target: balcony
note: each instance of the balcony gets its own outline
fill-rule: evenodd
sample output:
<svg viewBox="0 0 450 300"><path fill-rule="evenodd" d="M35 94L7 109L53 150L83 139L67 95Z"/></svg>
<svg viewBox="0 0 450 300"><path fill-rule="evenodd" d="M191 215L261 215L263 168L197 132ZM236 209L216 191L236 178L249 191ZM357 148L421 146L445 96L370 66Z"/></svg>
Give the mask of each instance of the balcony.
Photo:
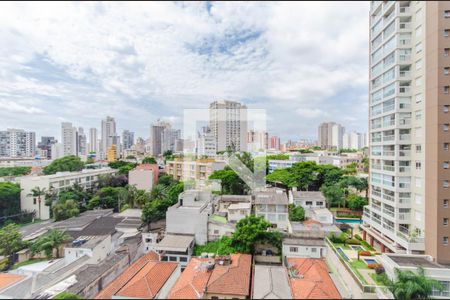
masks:
<svg viewBox="0 0 450 300"><path fill-rule="evenodd" d="M402 95L409 94L410 94L411 90L411 87L409 86L399 86L398 91L398 93Z"/></svg>
<svg viewBox="0 0 450 300"><path fill-rule="evenodd" d="M373 169L377 170L381 170L381 165L377 164L379 165L372 164L371 167Z"/></svg>
<svg viewBox="0 0 450 300"><path fill-rule="evenodd" d="M409 166L400 166L399 168L399 172L402 173L409 173L411 169Z"/></svg>
<svg viewBox="0 0 450 300"><path fill-rule="evenodd" d="M394 197L386 194L383 194L383 199L393 202L395 200Z"/></svg>
<svg viewBox="0 0 450 300"><path fill-rule="evenodd" d="M404 182L400 182L398 186L399 188L404 189L408 189L412 186L410 185L412 184Z"/></svg>
<svg viewBox="0 0 450 300"><path fill-rule="evenodd" d="M387 224L383 223L383 228L384 228L392 232L393 234L394 230L394 227L391 226Z"/></svg>
<svg viewBox="0 0 450 300"><path fill-rule="evenodd" d="M401 134L399 137L400 140L403 141L409 141L411 139L411 135L409 134Z"/></svg>
<svg viewBox="0 0 450 300"><path fill-rule="evenodd" d="M411 22L400 22L399 25L399 29L402 30L410 30L411 28Z"/></svg>
<svg viewBox="0 0 450 300"><path fill-rule="evenodd" d="M395 140L395 135L385 135L387 136L383 136L383 141L391 141Z"/></svg>
<svg viewBox="0 0 450 300"><path fill-rule="evenodd" d="M399 38L398 41L398 46L401 47L410 46L411 44L411 39Z"/></svg>
<svg viewBox="0 0 450 300"><path fill-rule="evenodd" d="M395 124L395 120L389 120L384 122L383 123L383 127L387 127L394 126Z"/></svg>
<svg viewBox="0 0 450 300"><path fill-rule="evenodd" d="M376 191L372 190L372 194L371 192L372 195L377 197L381 197L381 192Z"/></svg>
<svg viewBox="0 0 450 300"><path fill-rule="evenodd" d="M411 124L411 120L410 118L407 118L403 119L399 119L399 124L400 126L409 125Z"/></svg>
<svg viewBox="0 0 450 300"><path fill-rule="evenodd" d="M384 213L392 217L395 217L395 213L394 212L387 209L383 209L383 213Z"/></svg>
<svg viewBox="0 0 450 300"><path fill-rule="evenodd" d="M399 150L399 156L402 157L409 157L411 154L411 150Z"/></svg>
<svg viewBox="0 0 450 300"><path fill-rule="evenodd" d="M372 208L380 212L381 212L381 206L376 205L372 203L371 209Z"/></svg>
<svg viewBox="0 0 450 300"><path fill-rule="evenodd" d="M384 171L395 172L395 166L394 166L387 165L383 166L383 169Z"/></svg>
<svg viewBox="0 0 450 300"><path fill-rule="evenodd" d="M409 213L398 213L398 220L405 221L406 221L410 222L411 218L411 214Z"/></svg>
<svg viewBox="0 0 450 300"><path fill-rule="evenodd" d="M403 79L411 80L411 72L409 71L399 71L399 76L402 80Z"/></svg>
<svg viewBox="0 0 450 300"><path fill-rule="evenodd" d="M398 59L398 60L400 63L409 64L411 63L411 55L407 54L399 54Z"/></svg>
<svg viewBox="0 0 450 300"><path fill-rule="evenodd" d="M378 138L372 138L372 143L377 143L382 141L382 138L380 137L376 137Z"/></svg>
<svg viewBox="0 0 450 300"><path fill-rule="evenodd" d="M406 198L400 197L399 200L399 204L403 206L409 206L411 204L411 200L410 198Z"/></svg>
<svg viewBox="0 0 450 300"><path fill-rule="evenodd" d="M395 156L395 152L393 151L384 151L383 154L385 156Z"/></svg>
<svg viewBox="0 0 450 300"><path fill-rule="evenodd" d="M405 6L403 7L399 7L398 13L399 12L401 14L411 14L411 8L409 6Z"/></svg>

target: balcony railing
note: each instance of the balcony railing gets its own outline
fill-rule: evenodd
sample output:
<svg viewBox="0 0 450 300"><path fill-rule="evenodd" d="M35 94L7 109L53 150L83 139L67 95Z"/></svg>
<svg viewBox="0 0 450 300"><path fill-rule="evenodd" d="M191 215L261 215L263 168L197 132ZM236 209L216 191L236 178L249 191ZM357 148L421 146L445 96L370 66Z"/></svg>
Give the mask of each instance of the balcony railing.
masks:
<svg viewBox="0 0 450 300"><path fill-rule="evenodd" d="M411 217L411 214L409 213L399 213L398 215L398 219L402 221L410 221Z"/></svg>
<svg viewBox="0 0 450 300"><path fill-rule="evenodd" d="M395 124L395 120L391 120L383 122L383 127L385 127L394 126Z"/></svg>
<svg viewBox="0 0 450 300"><path fill-rule="evenodd" d="M411 155L411 150L399 150L399 156L402 157L407 157Z"/></svg>
<svg viewBox="0 0 450 300"><path fill-rule="evenodd" d="M400 197L399 199L399 203L403 205L407 205L411 204L411 200L410 198L406 198Z"/></svg>
<svg viewBox="0 0 450 300"><path fill-rule="evenodd" d="M409 173L411 169L409 166L400 166L399 168L399 172L402 173Z"/></svg>
<svg viewBox="0 0 450 300"><path fill-rule="evenodd" d="M406 118L404 119L399 119L399 125L407 125L411 124L411 120L410 118Z"/></svg>
<svg viewBox="0 0 450 300"><path fill-rule="evenodd" d="M398 40L398 45L401 46L407 46L411 45L411 39L405 39L403 38Z"/></svg>
<svg viewBox="0 0 450 300"><path fill-rule="evenodd" d="M401 134L399 137L399 139L403 141L404 140L409 140L411 139L411 135L409 134Z"/></svg>
<svg viewBox="0 0 450 300"><path fill-rule="evenodd" d="M402 78L409 78L411 74L411 72L409 71L399 71L399 77Z"/></svg>
<svg viewBox="0 0 450 300"><path fill-rule="evenodd" d="M382 197L381 196L381 192L375 191L374 192L373 189L371 194L374 196Z"/></svg>
<svg viewBox="0 0 450 300"><path fill-rule="evenodd" d="M377 165L373 164L371 166L372 169L381 170L381 165Z"/></svg>
<svg viewBox="0 0 450 300"><path fill-rule="evenodd" d="M393 151L384 151L383 154L385 156L395 156L395 152Z"/></svg>
<svg viewBox="0 0 450 300"><path fill-rule="evenodd" d="M395 139L395 135L385 135L387 136L383 136L383 141L391 141Z"/></svg>
<svg viewBox="0 0 450 300"><path fill-rule="evenodd" d="M411 23L409 22L402 22L400 23L399 24L399 29L410 29L411 27Z"/></svg>
<svg viewBox="0 0 450 300"><path fill-rule="evenodd" d="M383 170L393 172L395 171L395 166L385 165L384 167L383 165Z"/></svg>
<svg viewBox="0 0 450 300"><path fill-rule="evenodd" d="M411 87L409 86L400 86L398 90L399 93L401 94L405 94L410 93L411 89Z"/></svg>
<svg viewBox="0 0 450 300"><path fill-rule="evenodd" d="M381 212L381 207L377 205L373 204L372 205L371 207L375 209L376 210Z"/></svg>
<svg viewBox="0 0 450 300"><path fill-rule="evenodd" d="M410 7L399 7L399 13L410 13L411 11Z"/></svg>
<svg viewBox="0 0 450 300"><path fill-rule="evenodd" d="M395 217L395 213L392 211L385 209L383 209L383 213L384 213L392 217Z"/></svg>
<svg viewBox="0 0 450 300"><path fill-rule="evenodd" d="M410 183L399 183L399 188L404 188L402 189L410 188L411 184L410 186Z"/></svg>
<svg viewBox="0 0 450 300"><path fill-rule="evenodd" d="M383 224L383 228L387 229L392 232L394 231L394 228L393 227L388 225L384 223Z"/></svg>
<svg viewBox="0 0 450 300"><path fill-rule="evenodd" d="M390 201L394 202L393 201L396 199L394 197L386 194L383 194L383 199Z"/></svg>
<svg viewBox="0 0 450 300"><path fill-rule="evenodd" d="M399 61L402 62L410 62L411 60L411 55L404 54L400 54L399 57Z"/></svg>

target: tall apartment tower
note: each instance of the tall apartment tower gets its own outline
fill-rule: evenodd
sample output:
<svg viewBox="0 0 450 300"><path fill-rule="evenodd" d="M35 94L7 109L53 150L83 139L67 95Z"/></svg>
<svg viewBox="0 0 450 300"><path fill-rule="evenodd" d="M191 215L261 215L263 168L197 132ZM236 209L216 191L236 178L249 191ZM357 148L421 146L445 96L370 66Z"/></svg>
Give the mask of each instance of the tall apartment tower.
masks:
<svg viewBox="0 0 450 300"><path fill-rule="evenodd" d="M87 138L82 127L80 127L78 128L77 141L77 149L78 155L80 155L84 156L88 154L87 151L88 151L87 146Z"/></svg>
<svg viewBox="0 0 450 300"><path fill-rule="evenodd" d="M318 145L323 149L341 149L343 146L343 137L345 132L345 128L341 125L334 122L325 122L319 125L318 132Z"/></svg>
<svg viewBox="0 0 450 300"><path fill-rule="evenodd" d="M117 136L116 131L116 123L113 117L107 116L105 120L102 120L101 125L101 130L100 159L106 159L106 155L108 150L113 143Z"/></svg>
<svg viewBox="0 0 450 300"><path fill-rule="evenodd" d="M8 129L5 131L0 131L0 157L33 157L36 153L36 139L35 132L28 132L21 129Z"/></svg>
<svg viewBox="0 0 450 300"><path fill-rule="evenodd" d="M88 151L91 152L98 154L99 150L99 145L97 133L97 129L95 128L90 128L89 133L89 147Z"/></svg>
<svg viewBox="0 0 450 300"><path fill-rule="evenodd" d="M165 143L164 140L164 131L168 128L170 128L170 124L166 122L158 120L155 124L151 126L151 130L150 134L151 140L151 152L152 156L157 156L163 154L163 147Z"/></svg>
<svg viewBox="0 0 450 300"><path fill-rule="evenodd" d="M134 144L134 132L128 131L130 130L124 130L122 134L122 136L123 150L127 150L131 148Z"/></svg>
<svg viewBox="0 0 450 300"><path fill-rule="evenodd" d="M61 125L61 136L62 150L63 156L74 155L78 155L78 142L77 131L76 127L72 127L72 123L68 122L63 122Z"/></svg>
<svg viewBox="0 0 450 300"><path fill-rule="evenodd" d="M280 148L280 138L277 136L272 136L271 135L269 148L273 150L279 150Z"/></svg>
<svg viewBox="0 0 450 300"><path fill-rule="evenodd" d="M364 210L363 221L364 237L383 251L403 253L423 253L433 256L439 263L450 263L449 227L450 209L449 205L450 193L450 145L450 57L450 2L442 1L372 1L370 12L370 93L369 97L370 201Z"/></svg>
<svg viewBox="0 0 450 300"><path fill-rule="evenodd" d="M215 101L210 104L210 128L215 137L216 143L216 151L225 151L230 149L236 151L247 151L247 107L239 102L224 100L219 101Z"/></svg>

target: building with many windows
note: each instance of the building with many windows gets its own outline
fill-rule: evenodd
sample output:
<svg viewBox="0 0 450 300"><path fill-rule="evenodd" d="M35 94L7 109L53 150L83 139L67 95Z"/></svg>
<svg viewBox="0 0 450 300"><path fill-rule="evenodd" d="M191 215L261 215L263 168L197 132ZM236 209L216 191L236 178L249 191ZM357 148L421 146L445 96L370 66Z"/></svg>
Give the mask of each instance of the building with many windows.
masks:
<svg viewBox="0 0 450 300"><path fill-rule="evenodd" d="M19 129L8 129L5 131L0 131L0 157L8 157L12 158L19 157L33 157L36 152L36 139L35 132L29 132Z"/></svg>
<svg viewBox="0 0 450 300"><path fill-rule="evenodd" d="M364 208L363 225L364 237L384 252L431 255L437 262L450 263L449 226L450 210L449 206L450 192L449 188L450 174L449 166L450 158L450 111L450 57L450 3L437 1L372 1L370 12L370 93L369 97L370 163L370 204Z"/></svg>

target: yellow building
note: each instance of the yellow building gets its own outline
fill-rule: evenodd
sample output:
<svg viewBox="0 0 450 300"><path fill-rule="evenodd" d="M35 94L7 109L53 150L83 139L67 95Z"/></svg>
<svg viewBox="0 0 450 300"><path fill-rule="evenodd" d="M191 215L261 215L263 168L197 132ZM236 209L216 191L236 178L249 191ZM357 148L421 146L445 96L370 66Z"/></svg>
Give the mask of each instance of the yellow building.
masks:
<svg viewBox="0 0 450 300"><path fill-rule="evenodd" d="M117 155L117 146L113 144L113 145L110 146L107 152L107 160L108 162L112 162L116 161Z"/></svg>
<svg viewBox="0 0 450 300"><path fill-rule="evenodd" d="M166 171L168 175L177 180L207 180L212 173L217 170L222 170L226 165L226 163L222 161L217 161L213 159L201 159L194 161L184 160L181 158L176 158L175 160L166 162Z"/></svg>

